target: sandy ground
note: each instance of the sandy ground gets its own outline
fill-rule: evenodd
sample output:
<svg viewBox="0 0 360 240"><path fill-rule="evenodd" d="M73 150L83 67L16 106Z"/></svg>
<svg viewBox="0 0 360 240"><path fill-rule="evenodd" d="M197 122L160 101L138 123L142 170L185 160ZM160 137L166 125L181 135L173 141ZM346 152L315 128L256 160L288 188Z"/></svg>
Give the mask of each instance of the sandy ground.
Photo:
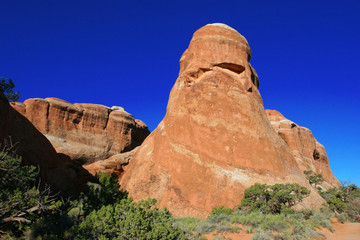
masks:
<svg viewBox="0 0 360 240"><path fill-rule="evenodd" d="M360 223L347 223L343 224L339 223L334 219L332 221L332 225L335 229L335 233L331 233L328 229L322 229L317 231L323 233L326 237L327 240L360 240ZM221 236L226 239L239 240L249 240L253 234L249 234L245 232L246 227L243 227L243 231L242 229L239 233L227 233L219 234L216 236ZM213 240L216 235L213 233L205 235L206 239L208 239Z"/></svg>
<svg viewBox="0 0 360 240"><path fill-rule="evenodd" d="M326 229L319 231L326 235L327 239L328 240L360 240L360 223L347 223L343 224L339 223L332 223L333 227L334 227L336 232L332 233Z"/></svg>
<svg viewBox="0 0 360 240"><path fill-rule="evenodd" d="M220 237L220 235L223 239L240 240L249 240L253 234L250 234L246 233L245 227L244 229L240 231L237 233L228 233L228 232L220 234L216 234L212 233L208 234L205 235L206 239L211 240L216 239L216 236Z"/></svg>

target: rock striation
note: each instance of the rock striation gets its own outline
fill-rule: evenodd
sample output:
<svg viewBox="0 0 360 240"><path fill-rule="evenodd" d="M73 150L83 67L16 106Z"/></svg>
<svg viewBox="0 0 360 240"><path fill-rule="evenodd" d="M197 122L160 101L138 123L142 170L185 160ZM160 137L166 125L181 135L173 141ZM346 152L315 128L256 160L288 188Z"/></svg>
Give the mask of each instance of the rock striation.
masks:
<svg viewBox="0 0 360 240"><path fill-rule="evenodd" d="M60 191L64 194L78 194L79 192L84 190L87 182L92 176L83 168L79 165L71 161L67 156L57 153L47 138L35 128L31 122L26 118L11 107L4 95L0 92L0 143L1 147L11 144L15 144L16 154L22 157L24 164L37 166L38 167L42 183L46 183L51 185L54 192Z"/></svg>
<svg viewBox="0 0 360 240"><path fill-rule="evenodd" d="M292 150L273 128L265 112L259 90L259 80L255 70L250 64L251 51L247 40L235 30L223 24L208 24L195 32L188 48L181 57L179 75L171 91L165 117L139 148L132 159L121 179L121 186L128 191L135 200L145 199L149 197L157 198L159 207L165 206L176 216L189 216L204 217L210 213L213 207L225 206L233 207L239 204L245 188L257 182L272 184L276 183L295 182L310 188L311 187L305 177ZM320 206L323 200L314 190L306 203L308 207Z"/></svg>
<svg viewBox="0 0 360 240"><path fill-rule="evenodd" d="M92 104L81 104L77 103L73 104L63 100L55 98L48 98L44 99L36 98L28 99L22 103L11 103L14 109L15 109L24 116L42 133L46 136L55 148L57 152L70 156L72 160L77 161L82 164L87 164L99 160L107 158L118 153L129 151L140 145L150 133L145 123L139 120L134 119L132 115L126 112L123 108L114 106L110 108L102 105Z"/></svg>
<svg viewBox="0 0 360 240"><path fill-rule="evenodd" d="M325 148L316 140L311 131L307 128L298 125L290 120L286 119L281 113L275 110L265 110L270 122L280 137L284 140L291 150L294 157L299 167L303 171L310 170L317 174L322 174L325 180L325 187L337 186L338 187L340 186L339 182L334 176L330 168L329 161Z"/></svg>

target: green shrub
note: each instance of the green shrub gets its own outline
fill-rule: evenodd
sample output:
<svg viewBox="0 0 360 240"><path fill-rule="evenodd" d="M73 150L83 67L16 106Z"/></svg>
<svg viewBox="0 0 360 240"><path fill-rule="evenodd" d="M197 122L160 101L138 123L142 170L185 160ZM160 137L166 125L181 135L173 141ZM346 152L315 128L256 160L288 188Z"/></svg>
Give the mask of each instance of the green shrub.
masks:
<svg viewBox="0 0 360 240"><path fill-rule="evenodd" d="M257 183L255 184L245 190L244 197L241 202L239 208L246 210L247 209L253 211L258 210L264 213L280 213L283 209L292 207L292 206L301 201L310 194L310 191L304 187L297 184L276 184L271 186L266 184L261 184Z"/></svg>
<svg viewBox="0 0 360 240"><path fill-rule="evenodd" d="M219 223L225 221L229 222L231 218L229 215L225 214L218 214L216 215L210 215L207 219L208 222L213 223Z"/></svg>
<svg viewBox="0 0 360 240"><path fill-rule="evenodd" d="M315 189L319 183L320 185L324 180L323 175L321 174L316 174L313 172L309 170L310 171L304 171L304 173L309 181L309 182L312 186L314 183ZM321 187L320 189L317 190L321 191Z"/></svg>
<svg viewBox="0 0 360 240"><path fill-rule="evenodd" d="M159 210L153 206L157 202L153 199L136 203L134 203L131 198L128 199L122 199L119 203L105 206L91 212L80 225L77 232L77 237L80 239L157 239L184 239L184 232L173 226L174 221L170 213L165 209Z"/></svg>
<svg viewBox="0 0 360 240"><path fill-rule="evenodd" d="M248 234L252 234L254 230L252 227L250 227L246 229L246 233Z"/></svg>
<svg viewBox="0 0 360 240"><path fill-rule="evenodd" d="M128 197L128 193L120 188L118 182L117 177L114 172L111 175L105 172L96 172L96 178L98 181L98 183L92 183L88 192L82 195L82 206L85 216L89 214L91 211L100 209L103 205L104 206L111 204L120 203L121 199L125 199Z"/></svg>
<svg viewBox="0 0 360 240"><path fill-rule="evenodd" d="M340 212L340 213L344 212L347 208L347 204L341 200L342 199L335 197L337 196L333 196L329 198L327 202L329 206L330 209L336 211Z"/></svg>
<svg viewBox="0 0 360 240"><path fill-rule="evenodd" d="M258 231L249 239L254 240L271 240L273 238L273 234L268 232Z"/></svg>
<svg viewBox="0 0 360 240"><path fill-rule="evenodd" d="M215 230L216 225L208 222L207 221L201 222L200 223L200 224L194 228L195 232L196 232L200 234L204 234L209 233Z"/></svg>
<svg viewBox="0 0 360 240"><path fill-rule="evenodd" d="M10 140L10 143L6 144L2 147L3 151L0 152L0 238L1 238L5 235L21 237L26 229L38 219L42 216L52 215L57 213L57 209L61 207L62 202L57 200L50 192L50 188L46 186L41 189L38 183L38 170L33 166L24 166L20 157L16 156L12 150L14 147Z"/></svg>
<svg viewBox="0 0 360 240"><path fill-rule="evenodd" d="M266 230L280 232L284 230L289 228L290 226L288 222L286 222L285 215L275 215L269 214L267 215L266 215L263 221L260 225L260 227L262 230Z"/></svg>
<svg viewBox="0 0 360 240"><path fill-rule="evenodd" d="M322 194L323 197L327 202L330 209L339 214L345 214L348 216L348 220L351 221L360 222L360 190L355 184L351 184L348 182L343 182L340 189L334 188L330 189ZM346 218L341 218L344 220Z"/></svg>
<svg viewBox="0 0 360 240"><path fill-rule="evenodd" d="M181 217L183 218L178 218L174 219L173 227L178 228L185 232L191 232L195 231L195 229L198 225L203 224L201 223L205 221L200 219L188 217Z"/></svg>
<svg viewBox="0 0 360 240"><path fill-rule="evenodd" d="M213 208L212 211L211 215L217 215L221 214L230 215L233 213L233 210L227 207L221 206L217 208Z"/></svg>
<svg viewBox="0 0 360 240"><path fill-rule="evenodd" d="M336 216L336 217L340 223L344 223L349 221L349 217L347 213L342 213Z"/></svg>
<svg viewBox="0 0 360 240"><path fill-rule="evenodd" d="M334 231L334 229L331 224L330 219L333 215L330 217L326 214L328 213L320 212L314 212L316 213L309 218L312 222L312 226L315 228L318 228L323 227L329 229L330 231Z"/></svg>
<svg viewBox="0 0 360 240"><path fill-rule="evenodd" d="M14 92L13 90L15 87L15 85L11 78L9 79L2 77L0 79L0 92L2 92L9 101L14 101L14 102L19 100L20 96L19 92Z"/></svg>
<svg viewBox="0 0 360 240"><path fill-rule="evenodd" d="M229 224L219 224L221 225L216 225L215 228L218 233L227 232L233 232L234 228Z"/></svg>

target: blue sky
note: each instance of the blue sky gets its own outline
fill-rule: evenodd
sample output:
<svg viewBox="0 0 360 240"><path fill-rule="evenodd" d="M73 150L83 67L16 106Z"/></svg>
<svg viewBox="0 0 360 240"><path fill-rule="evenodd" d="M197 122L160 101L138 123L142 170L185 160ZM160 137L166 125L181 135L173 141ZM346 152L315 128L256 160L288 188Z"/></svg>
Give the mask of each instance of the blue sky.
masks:
<svg viewBox="0 0 360 240"><path fill-rule="evenodd" d="M223 22L236 29L247 38L253 53L251 62L260 77L260 91L266 108L279 110L286 117L300 125L311 129L317 140L325 146L330 159L332 171L339 180L350 180L360 186L360 120L360 82L360 0L329 1L222 1L170 1L114 1L20 0L0 0L1 19L0 24L0 76L13 79L22 96L20 101L35 97L57 97L73 103L95 103L110 106L122 106L135 117L142 120L153 130L162 119L165 114L169 93L178 75L180 57L188 45L194 31L208 23Z"/></svg>

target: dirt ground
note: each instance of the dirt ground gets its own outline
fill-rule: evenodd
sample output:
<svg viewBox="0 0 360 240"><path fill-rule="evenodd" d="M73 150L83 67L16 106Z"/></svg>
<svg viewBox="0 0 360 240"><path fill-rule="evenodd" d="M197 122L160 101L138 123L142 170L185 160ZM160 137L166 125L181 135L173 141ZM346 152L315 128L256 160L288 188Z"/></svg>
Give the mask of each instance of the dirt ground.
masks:
<svg viewBox="0 0 360 240"><path fill-rule="evenodd" d="M347 223L343 224L339 223L332 223L333 227L334 227L336 232L332 233L326 229L319 231L326 235L327 239L328 240L360 240L360 223Z"/></svg>
<svg viewBox="0 0 360 240"><path fill-rule="evenodd" d="M347 223L343 224L339 223L335 220L332 220L332 225L335 229L334 233L331 232L327 229L322 229L317 231L323 233L326 237L327 240L360 240L360 223ZM249 240L253 234L249 234L245 232L246 227L243 227L243 231L242 229L239 233L229 233L219 234L218 236L220 235L226 239L239 240ZM214 239L215 235L213 233L205 235L206 239L210 239L210 240Z"/></svg>

